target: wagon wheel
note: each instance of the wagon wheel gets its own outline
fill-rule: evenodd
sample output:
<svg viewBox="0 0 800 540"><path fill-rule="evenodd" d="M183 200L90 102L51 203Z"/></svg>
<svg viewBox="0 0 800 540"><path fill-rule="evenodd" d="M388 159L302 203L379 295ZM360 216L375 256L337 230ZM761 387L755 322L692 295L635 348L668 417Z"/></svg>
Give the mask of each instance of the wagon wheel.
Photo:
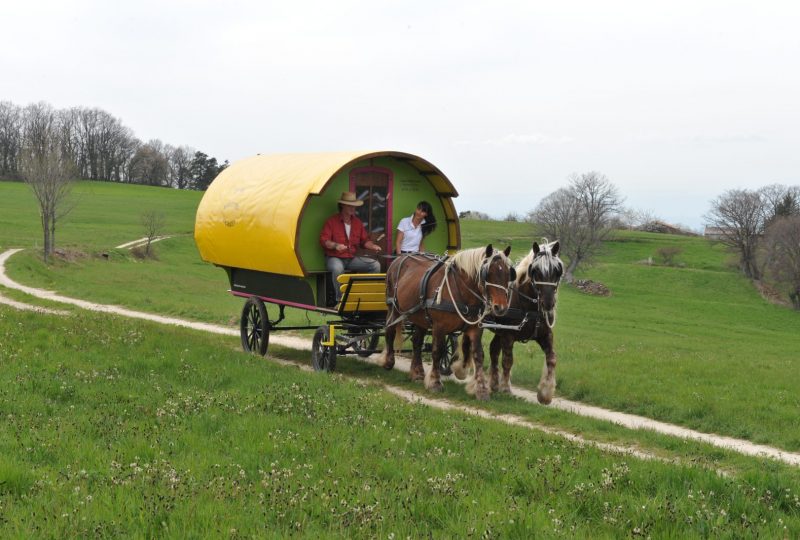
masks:
<svg viewBox="0 0 800 540"><path fill-rule="evenodd" d="M265 305L259 297L249 297L242 310L240 325L241 340L243 349L248 352L256 353L262 356L266 354L269 343L269 336L270 326Z"/></svg>
<svg viewBox="0 0 800 540"><path fill-rule="evenodd" d="M360 357L369 357L377 347L380 336L377 330L373 330L359 329L352 332L354 336L363 336L363 338L353 342L353 348Z"/></svg>
<svg viewBox="0 0 800 540"><path fill-rule="evenodd" d="M312 365L315 371L323 371L334 372L336 365L336 345L330 346L321 344L329 340L329 330L328 326L321 326L315 331L312 342Z"/></svg>
<svg viewBox="0 0 800 540"><path fill-rule="evenodd" d="M440 367L439 371L441 375L452 375L452 370L451 366L454 360L458 343L458 334L449 334L445 340L445 350L440 359Z"/></svg>

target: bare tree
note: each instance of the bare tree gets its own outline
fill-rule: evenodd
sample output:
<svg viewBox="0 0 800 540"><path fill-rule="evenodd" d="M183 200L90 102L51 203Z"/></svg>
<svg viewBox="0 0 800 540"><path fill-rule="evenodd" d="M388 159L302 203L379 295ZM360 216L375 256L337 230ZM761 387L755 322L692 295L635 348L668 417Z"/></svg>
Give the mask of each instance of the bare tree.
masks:
<svg viewBox="0 0 800 540"><path fill-rule="evenodd" d="M561 240L561 252L569 261L565 273L565 279L571 280L574 272L580 264L590 261L611 231L612 220L622 208L623 199L616 188L607 177L597 172L590 172L579 175L575 174L570 177L568 187L560 189L543 199L534 211L530 213L531 219L541 226L543 234L549 238Z"/></svg>
<svg viewBox="0 0 800 540"><path fill-rule="evenodd" d="M165 226L166 219L164 213L152 210L144 212L141 216L141 223L145 230L146 240L144 255L146 257L150 257L151 253L151 243L159 236L160 236Z"/></svg>
<svg viewBox="0 0 800 540"><path fill-rule="evenodd" d="M626 228L633 229L646 229L648 225L656 222L660 222L661 220L652 209L647 209L625 208L620 213L620 219Z"/></svg>
<svg viewBox="0 0 800 540"><path fill-rule="evenodd" d="M766 205L763 195L757 191L734 189L724 193L712 201L710 211L704 218L708 225L718 228L721 242L738 253L740 268L744 275L753 279L761 279L761 270L757 263L757 251L759 239L764 230Z"/></svg>
<svg viewBox="0 0 800 540"><path fill-rule="evenodd" d="M176 148L167 146L167 157L169 165L169 182L171 186L180 189L189 189L192 180L191 165L195 150L186 146L182 146Z"/></svg>
<svg viewBox="0 0 800 540"><path fill-rule="evenodd" d="M21 113L20 108L10 102L4 101L0 103L0 175L5 176L13 176L18 173L17 160L19 154L21 141Z"/></svg>
<svg viewBox="0 0 800 540"><path fill-rule="evenodd" d="M131 159L129 166L129 181L133 183L157 186L168 185L169 164L167 158L160 149L164 147L162 142L157 140L151 141L139 148Z"/></svg>
<svg viewBox="0 0 800 540"><path fill-rule="evenodd" d="M46 263L54 251L56 222L72 209L67 204L67 199L71 190L74 168L61 143L59 136L59 123L58 114L48 105L41 103L26 107L24 111L23 132L23 140L20 156L20 171L27 184L31 187L39 205L44 240L43 253Z"/></svg>
<svg viewBox="0 0 800 540"><path fill-rule="evenodd" d="M786 186L779 184L771 184L760 189L759 192L761 194L764 205L764 225L766 229L773 221L782 217L786 217L794 215L800 215L800 187L796 186Z"/></svg>
<svg viewBox="0 0 800 540"><path fill-rule="evenodd" d="M667 266L673 266L675 263L675 258L683 252L682 248L678 246L665 246L660 248L656 250L657 255L661 258L663 264Z"/></svg>
<svg viewBox="0 0 800 540"><path fill-rule="evenodd" d="M775 220L768 228L765 234L765 242L768 246L767 253L767 268L773 277L789 289L789 296L795 309L800 310L800 216L794 215L787 217L781 217Z"/></svg>

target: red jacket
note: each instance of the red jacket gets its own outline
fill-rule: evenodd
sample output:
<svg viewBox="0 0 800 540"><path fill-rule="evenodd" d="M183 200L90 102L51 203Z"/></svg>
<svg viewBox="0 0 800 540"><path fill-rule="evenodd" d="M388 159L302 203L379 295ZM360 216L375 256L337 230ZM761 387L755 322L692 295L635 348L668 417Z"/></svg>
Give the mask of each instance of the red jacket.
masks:
<svg viewBox="0 0 800 540"><path fill-rule="evenodd" d="M322 246L326 256L331 256L341 258L353 258L357 248L364 247L364 243L369 241L369 235L361 220L353 215L351 219L350 235L347 239L344 223L340 214L337 213L329 218L324 224L319 239L321 247ZM346 250L340 251L325 248L325 242L329 240L347 246Z"/></svg>

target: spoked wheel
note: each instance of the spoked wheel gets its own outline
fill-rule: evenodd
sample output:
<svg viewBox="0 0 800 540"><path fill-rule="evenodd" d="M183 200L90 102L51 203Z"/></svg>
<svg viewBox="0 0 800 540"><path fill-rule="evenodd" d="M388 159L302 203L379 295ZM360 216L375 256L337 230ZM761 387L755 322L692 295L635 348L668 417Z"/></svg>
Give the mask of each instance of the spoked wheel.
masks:
<svg viewBox="0 0 800 540"><path fill-rule="evenodd" d="M452 374L452 364L455 360L459 333L455 334L451 334L446 336L444 344L444 351L440 358L440 362L439 371L440 375L446 376ZM432 338L429 332L425 337L425 341L423 347L424 352L432 352L433 345Z"/></svg>
<svg viewBox="0 0 800 540"><path fill-rule="evenodd" d="M268 348L270 324L267 315L266 307L261 299L257 297L249 297L243 308L240 323L240 327L242 346L245 351L255 353L262 356L266 354Z"/></svg>
<svg viewBox="0 0 800 540"><path fill-rule="evenodd" d="M329 346L322 343L329 341L329 330L328 326L321 326L315 331L312 342L312 365L315 371L326 371L331 372L335 371L336 363L336 345Z"/></svg>
<svg viewBox="0 0 800 540"><path fill-rule="evenodd" d="M364 336L353 344L353 348L360 357L369 357L377 347L380 336L377 330L373 330L360 329L353 332L354 336L359 335Z"/></svg>
<svg viewBox="0 0 800 540"><path fill-rule="evenodd" d="M445 340L445 350L440 359L440 367L439 371L441 375L452 375L452 364L455 358L456 348L458 345L458 334L449 334Z"/></svg>

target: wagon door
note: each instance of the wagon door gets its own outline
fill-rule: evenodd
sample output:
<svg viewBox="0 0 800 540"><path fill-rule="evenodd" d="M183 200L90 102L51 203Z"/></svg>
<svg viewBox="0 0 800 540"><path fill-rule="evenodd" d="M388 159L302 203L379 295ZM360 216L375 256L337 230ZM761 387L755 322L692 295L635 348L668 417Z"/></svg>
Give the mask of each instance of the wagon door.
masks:
<svg viewBox="0 0 800 540"><path fill-rule="evenodd" d="M357 208L357 215L364 223L373 241L381 246L383 254L390 254L393 234L391 225L392 221L390 199L391 199L393 176L391 170L378 167L367 167L353 170L350 175L350 189L355 192L358 199L364 201L363 205ZM386 259L380 256L382 270L385 271Z"/></svg>

